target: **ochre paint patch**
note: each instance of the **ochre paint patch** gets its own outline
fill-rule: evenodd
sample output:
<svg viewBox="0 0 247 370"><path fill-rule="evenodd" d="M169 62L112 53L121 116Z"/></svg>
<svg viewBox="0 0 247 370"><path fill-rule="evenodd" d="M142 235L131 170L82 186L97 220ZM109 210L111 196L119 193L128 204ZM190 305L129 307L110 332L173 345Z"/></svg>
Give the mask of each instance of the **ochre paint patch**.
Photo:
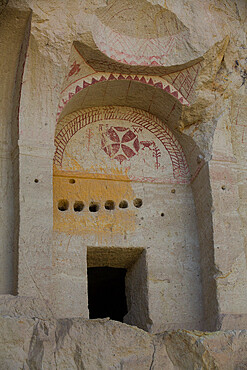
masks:
<svg viewBox="0 0 247 370"><path fill-rule="evenodd" d="M64 232L71 235L76 234L87 234L96 233L99 235L111 233L115 234L119 233L123 234L127 232L131 232L135 230L135 209L133 209L133 200L135 197L131 183L127 176L123 174L117 179L112 179L112 176L105 175L103 180L102 175L94 174L84 173L82 178L78 173L72 177L72 172L58 171L54 168L53 186L53 204L54 208L53 217L53 227L55 231ZM69 203L69 208L65 211L58 210L58 201L65 198ZM74 203L81 200L85 206L81 212L74 212ZM99 204L100 208L97 212L89 212L89 206L91 202L95 202ZM111 211L105 209L105 201L112 200L115 204L115 209ZM122 200L126 200L131 207L123 209L119 208L119 204ZM69 183L71 178L75 179L75 183Z"/></svg>

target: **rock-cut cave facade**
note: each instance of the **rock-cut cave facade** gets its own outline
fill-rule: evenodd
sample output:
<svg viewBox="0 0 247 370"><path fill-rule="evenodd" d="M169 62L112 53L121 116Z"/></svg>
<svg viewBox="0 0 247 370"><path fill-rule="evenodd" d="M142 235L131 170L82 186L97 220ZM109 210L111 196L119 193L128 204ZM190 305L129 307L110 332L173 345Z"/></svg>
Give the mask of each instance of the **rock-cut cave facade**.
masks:
<svg viewBox="0 0 247 370"><path fill-rule="evenodd" d="M58 0L38 2L9 0L0 2L1 78L0 104L1 108L1 164L0 233L1 247L0 270L0 307L4 341L1 351L2 362L7 369L78 368L124 368L128 369L151 368L242 368L247 360L247 351L241 349L247 339L247 292L246 242L247 238L246 152L246 79L247 75L246 34L247 6L245 0L237 0L234 5L226 1L192 1L190 7L183 1L130 0L74 1L63 8ZM205 339L207 357L190 355L194 350L192 336L212 332L210 339ZM216 343L222 356L214 352L212 342L236 341L240 353L228 361L230 350ZM101 358L100 345L105 341L109 351ZM10 331L17 333L18 345L12 339ZM122 349L115 357L115 346ZM243 336L243 342L238 342L237 336ZM18 353L19 344L25 349ZM53 346L53 355L48 351Z"/></svg>

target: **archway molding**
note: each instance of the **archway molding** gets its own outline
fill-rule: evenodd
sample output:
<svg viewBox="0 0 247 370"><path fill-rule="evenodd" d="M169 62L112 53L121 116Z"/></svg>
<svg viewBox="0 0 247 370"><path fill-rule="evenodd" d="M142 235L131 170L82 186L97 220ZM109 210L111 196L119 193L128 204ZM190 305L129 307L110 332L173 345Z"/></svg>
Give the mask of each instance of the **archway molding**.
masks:
<svg viewBox="0 0 247 370"><path fill-rule="evenodd" d="M156 136L166 149L169 154L173 168L173 174L178 183L183 183L185 184L190 182L190 172L181 146L171 131L157 118L148 113L138 109L126 107L115 107L110 106L106 107L96 107L78 111L71 114L64 118L58 125L55 140L56 149L54 159L54 164L61 168L64 150L70 139L80 130L86 126L102 120L127 120L132 123L143 127Z"/></svg>

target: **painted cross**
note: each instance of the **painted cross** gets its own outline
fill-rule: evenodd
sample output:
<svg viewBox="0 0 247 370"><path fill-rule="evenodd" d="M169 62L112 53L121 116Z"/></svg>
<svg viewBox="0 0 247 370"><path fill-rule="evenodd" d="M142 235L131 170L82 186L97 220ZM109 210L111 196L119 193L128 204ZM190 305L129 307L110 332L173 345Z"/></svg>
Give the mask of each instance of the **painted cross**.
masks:
<svg viewBox="0 0 247 370"><path fill-rule="evenodd" d="M128 128L124 127L115 127L111 126L111 127L107 129L105 133L102 133L102 137L101 144L102 148L105 152L110 158L115 159L121 164L123 161L128 160L137 154L140 148L139 141L137 135L133 131Z"/></svg>

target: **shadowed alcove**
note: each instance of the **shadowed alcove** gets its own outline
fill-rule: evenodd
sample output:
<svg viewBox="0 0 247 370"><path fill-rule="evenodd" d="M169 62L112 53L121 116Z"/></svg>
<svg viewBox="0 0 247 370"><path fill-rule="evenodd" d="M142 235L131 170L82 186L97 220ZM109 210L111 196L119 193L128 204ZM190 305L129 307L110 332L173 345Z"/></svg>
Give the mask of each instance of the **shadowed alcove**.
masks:
<svg viewBox="0 0 247 370"><path fill-rule="evenodd" d="M127 313L127 305L125 291L125 276L127 270L123 268L101 267L92 267L87 269L88 277L88 296L89 318L92 319L108 317L111 319L123 322L123 318Z"/></svg>

